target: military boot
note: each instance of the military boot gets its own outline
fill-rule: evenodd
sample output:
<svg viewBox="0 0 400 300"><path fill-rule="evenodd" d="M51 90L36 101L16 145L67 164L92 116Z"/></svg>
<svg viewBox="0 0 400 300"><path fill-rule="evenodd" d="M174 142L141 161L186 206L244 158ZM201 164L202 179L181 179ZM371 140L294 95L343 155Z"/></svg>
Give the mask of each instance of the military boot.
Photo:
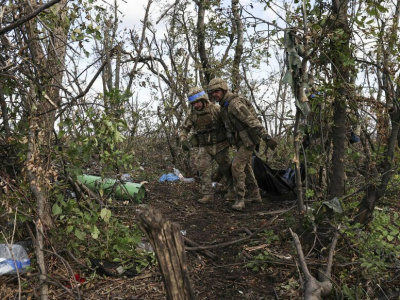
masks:
<svg viewBox="0 0 400 300"><path fill-rule="evenodd" d="M198 203L205 204L213 201L214 199L214 195L212 194L204 194L202 198L198 200Z"/></svg>
<svg viewBox="0 0 400 300"><path fill-rule="evenodd" d="M235 190L230 189L224 196L224 199L228 201L235 201L237 197L237 194L233 191Z"/></svg>
<svg viewBox="0 0 400 300"><path fill-rule="evenodd" d="M261 203L262 203L262 199L260 195L259 189L258 188L253 190L248 191L248 193L245 199L246 202Z"/></svg>
<svg viewBox="0 0 400 300"><path fill-rule="evenodd" d="M245 207L245 202L243 198L242 197L238 197L235 202L232 206L232 209L239 211L243 210Z"/></svg>

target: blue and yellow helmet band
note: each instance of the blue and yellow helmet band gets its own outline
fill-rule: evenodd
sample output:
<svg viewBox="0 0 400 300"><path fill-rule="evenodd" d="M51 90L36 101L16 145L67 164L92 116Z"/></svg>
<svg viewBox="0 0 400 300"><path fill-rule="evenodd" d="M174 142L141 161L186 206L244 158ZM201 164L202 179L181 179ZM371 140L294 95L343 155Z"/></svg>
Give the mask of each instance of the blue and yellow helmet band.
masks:
<svg viewBox="0 0 400 300"><path fill-rule="evenodd" d="M198 93L188 97L188 101L189 103L193 103L194 102L198 100L195 100L206 94L205 91L202 91ZM205 98L203 97L202 97L203 99Z"/></svg>

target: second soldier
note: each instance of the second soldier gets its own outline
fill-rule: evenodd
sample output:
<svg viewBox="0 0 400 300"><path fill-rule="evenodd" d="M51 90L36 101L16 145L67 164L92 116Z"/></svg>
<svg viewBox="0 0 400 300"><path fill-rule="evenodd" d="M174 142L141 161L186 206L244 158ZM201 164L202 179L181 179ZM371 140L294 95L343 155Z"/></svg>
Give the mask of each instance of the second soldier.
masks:
<svg viewBox="0 0 400 300"><path fill-rule="evenodd" d="M212 186L212 161L214 160L218 165L225 178L228 185L228 193L232 193L232 177L230 168L231 164L229 156L229 146L220 113L220 107L209 101L206 92L197 86L189 90L188 97L188 101L191 105L188 115L183 124L180 136L183 148L189 148L188 136L191 130L193 130L199 147L196 158L196 165L200 176L202 197L198 202L203 204L208 203L214 200L214 192Z"/></svg>

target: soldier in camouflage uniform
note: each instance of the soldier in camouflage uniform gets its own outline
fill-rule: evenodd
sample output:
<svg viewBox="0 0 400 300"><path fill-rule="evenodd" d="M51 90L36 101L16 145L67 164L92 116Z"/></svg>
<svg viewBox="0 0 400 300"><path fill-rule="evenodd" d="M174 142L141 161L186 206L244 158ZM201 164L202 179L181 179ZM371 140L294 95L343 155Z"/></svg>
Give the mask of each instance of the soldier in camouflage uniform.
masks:
<svg viewBox="0 0 400 300"><path fill-rule="evenodd" d="M188 92L188 100L191 105L188 115L183 124L180 136L183 148L189 148L188 135L192 129L198 141L198 152L196 158L196 164L200 175L202 186L201 190L203 197L198 202L203 204L212 201L214 197L211 180L212 176L212 160L215 160L226 179L230 190L232 189L232 176L230 168L231 163L229 156L229 144L227 140L220 113L220 107L209 101L206 93L201 88L195 87Z"/></svg>
<svg viewBox="0 0 400 300"><path fill-rule="evenodd" d="M245 194L246 196L246 202L262 202L257 183L251 165L251 158L256 147L263 139L266 143L266 146L275 149L277 144L268 134L266 130L256 116L256 112L250 102L245 98L232 93L228 91L227 82L220 78L214 78L209 82L208 89L209 96L219 103L221 107L221 112L224 124L227 131L227 137L230 144L236 146L237 152L231 166L235 193L235 202L231 208L240 211L245 207Z"/></svg>

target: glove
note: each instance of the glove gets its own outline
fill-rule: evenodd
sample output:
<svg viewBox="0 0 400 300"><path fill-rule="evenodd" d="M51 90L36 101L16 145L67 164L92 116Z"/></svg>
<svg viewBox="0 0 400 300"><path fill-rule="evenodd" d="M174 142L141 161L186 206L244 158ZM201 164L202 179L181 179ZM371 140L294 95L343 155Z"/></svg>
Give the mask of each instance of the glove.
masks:
<svg viewBox="0 0 400 300"><path fill-rule="evenodd" d="M274 151L276 149L277 145L278 145L276 141L269 136L268 136L263 140L265 140L266 146L266 151L269 148Z"/></svg>
<svg viewBox="0 0 400 300"><path fill-rule="evenodd" d="M191 147L191 144L186 140L182 140L181 143L182 149L185 151L190 151Z"/></svg>

